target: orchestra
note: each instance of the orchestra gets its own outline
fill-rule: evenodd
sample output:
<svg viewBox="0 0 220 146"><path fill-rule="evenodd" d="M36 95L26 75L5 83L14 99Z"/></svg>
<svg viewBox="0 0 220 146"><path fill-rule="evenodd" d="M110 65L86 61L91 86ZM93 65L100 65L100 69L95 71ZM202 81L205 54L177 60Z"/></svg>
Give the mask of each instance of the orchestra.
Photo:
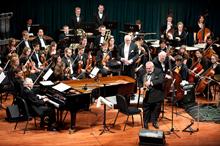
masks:
<svg viewBox="0 0 220 146"><path fill-rule="evenodd" d="M100 32L89 35L83 28L84 18L81 14L81 7L75 7L75 12L70 25L63 25L58 36L51 37L46 35L44 28L39 28L35 36L30 36L31 32L33 35L32 26L32 19L28 19L26 28L22 32L22 37L20 41L16 40L15 38L11 38L8 44L0 54L3 56L1 70L7 70L9 78L13 81L16 88L17 95L21 96L24 88L26 93L30 90L27 82L30 80L34 81L40 77L40 81L44 79L41 76L45 75L50 68L52 73L48 80L55 82L89 79L91 78L90 73L96 68L98 68L97 78L117 76L121 75L133 78L139 86L144 87L146 84L148 88L154 88L157 79L154 80L155 76L151 79L152 83L142 80L146 75L146 73L153 73L155 68L155 74L161 78L159 86L165 89L160 91L163 96L162 98L167 97L170 90L170 84L175 79L176 96L175 100L180 103L184 95L183 89L180 85L182 81L186 81L191 84L195 84L195 90L197 94L207 94L208 86L210 80L215 80L214 75L219 74L219 49L220 45L217 44L218 39L214 40L213 37L214 32L206 25L205 16L200 16L193 33L193 42L200 44L205 43L205 48L199 48L195 47L191 51L187 43L189 33L182 21L180 21L175 25L172 15L168 15L166 19L166 24L157 29L160 33L158 46L155 46L150 43L146 44L144 37L148 33L144 33L142 21L137 18L136 23L140 32L131 32L136 35L133 40L130 34L123 35L123 41L116 43L116 37L117 33L113 33L103 24L108 20L108 16L104 10L104 5L98 5L98 11L94 16L95 25L94 32L97 30ZM159 128L157 118L157 112L154 116L154 127ZM149 117L149 113L144 118L146 122L145 128L148 128ZM155 108L160 108L160 103L156 103ZM158 102L163 100L158 94ZM41 100L43 107L44 101L34 96L37 100ZM145 106L144 112L149 112ZM83 33L78 35L78 30ZM138 36L139 33L143 34L144 36ZM58 38L57 42L52 38ZM154 91L150 91L150 94L154 94ZM147 100L145 104L151 104ZM87 41L93 37L91 42ZM73 29L75 33L71 33ZM24 86L22 83L25 81Z"/></svg>

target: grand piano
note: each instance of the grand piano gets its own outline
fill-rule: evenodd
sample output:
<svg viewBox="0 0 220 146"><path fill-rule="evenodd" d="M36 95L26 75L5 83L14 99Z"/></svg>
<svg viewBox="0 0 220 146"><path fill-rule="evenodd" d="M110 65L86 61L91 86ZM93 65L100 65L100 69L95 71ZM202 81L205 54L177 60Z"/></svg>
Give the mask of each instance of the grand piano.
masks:
<svg viewBox="0 0 220 146"><path fill-rule="evenodd" d="M66 85L70 87L68 90L61 92L53 88L53 86L48 86L43 88L45 93L52 101L59 105L57 106L61 111L64 110L70 111L71 115L70 130L75 130L76 112L82 109L86 109L89 107L92 98L97 98L100 96L105 97L109 96L113 96L117 94L122 94L120 95L128 96L136 92L136 82L133 78L126 76L113 76L111 77L104 77L92 79L73 80L61 81L62 85Z"/></svg>

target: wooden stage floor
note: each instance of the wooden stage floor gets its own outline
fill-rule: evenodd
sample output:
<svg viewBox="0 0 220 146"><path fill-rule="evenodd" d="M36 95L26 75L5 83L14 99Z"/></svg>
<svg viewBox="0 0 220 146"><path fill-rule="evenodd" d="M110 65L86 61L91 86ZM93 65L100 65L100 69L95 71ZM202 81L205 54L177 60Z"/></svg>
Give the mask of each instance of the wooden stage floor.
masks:
<svg viewBox="0 0 220 146"><path fill-rule="evenodd" d="M107 131L100 136L100 133L103 127L103 107L99 108L96 108L96 104L94 104L90 107L92 112L84 111L77 113L77 130L74 134L69 134L68 130L69 120L69 113L67 116L65 123L66 127L62 130L54 132L50 132L43 130L38 127L36 128L32 119L28 126L29 130L23 135L23 129L26 123L24 122L19 123L17 128L18 129L14 130L15 123L10 123L5 120L5 110L3 109L0 110L0 146L41 146L135 146L139 145L139 132L141 128L140 116L134 116L134 127L131 126L131 117L129 120L130 124L127 126L125 131L123 131L123 126L127 116L120 114L116 123L115 127L109 129L114 133ZM182 131L185 127L189 125L192 118L186 113L184 109L180 108L174 108L174 111L179 113L178 115L174 114L173 117L173 126L170 120L163 118L159 120L160 129L167 133L173 127L175 131L168 135L165 135L166 145L171 146L201 146L210 145L208 146L220 145L220 124L212 122L195 122L192 126L193 129L199 129L198 131L191 134L188 132L184 132ZM107 109L107 113L106 124L112 124L116 115L117 111L116 109ZM171 118L171 106L165 104L165 117ZM10 105L11 101L11 97L7 101L3 101L4 106ZM151 124L149 124L149 130L155 130Z"/></svg>

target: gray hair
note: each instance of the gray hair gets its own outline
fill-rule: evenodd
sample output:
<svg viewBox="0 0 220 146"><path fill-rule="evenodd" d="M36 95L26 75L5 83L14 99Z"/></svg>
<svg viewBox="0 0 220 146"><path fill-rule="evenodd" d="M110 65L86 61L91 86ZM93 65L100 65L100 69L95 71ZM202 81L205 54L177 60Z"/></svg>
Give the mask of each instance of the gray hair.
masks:
<svg viewBox="0 0 220 146"><path fill-rule="evenodd" d="M32 79L30 78L25 78L23 83L24 87L28 87L29 84L33 83Z"/></svg>

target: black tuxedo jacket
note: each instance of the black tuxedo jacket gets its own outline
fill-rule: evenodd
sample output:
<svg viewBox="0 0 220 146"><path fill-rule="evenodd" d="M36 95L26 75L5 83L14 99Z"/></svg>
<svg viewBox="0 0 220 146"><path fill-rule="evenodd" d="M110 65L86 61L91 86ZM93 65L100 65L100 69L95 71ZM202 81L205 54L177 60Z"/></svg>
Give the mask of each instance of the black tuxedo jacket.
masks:
<svg viewBox="0 0 220 146"><path fill-rule="evenodd" d="M106 13L103 13L103 15L102 19L100 18L98 13L95 13L94 17L94 21L96 25L97 29L100 25L103 25L105 21L108 21L108 17Z"/></svg>
<svg viewBox="0 0 220 146"><path fill-rule="evenodd" d="M145 95L144 103L145 102L151 103L158 102L159 102L163 100L164 96L164 87L163 89L164 83L164 78L163 74L160 69L155 68L152 74L151 75L151 81L153 85L150 85L150 86L147 91ZM143 82L146 75L146 73L143 77Z"/></svg>
<svg viewBox="0 0 220 146"><path fill-rule="evenodd" d="M132 59L133 61L133 63L134 65L139 56L138 53L138 48L136 44L132 43L130 45L129 51L128 60ZM118 50L118 58L120 61L122 57L123 59L125 57L124 53L124 49L125 43L121 43L123 44L119 45Z"/></svg>
<svg viewBox="0 0 220 146"><path fill-rule="evenodd" d="M75 14L72 18L72 24L74 29L82 28L83 26L84 20L84 18L81 14L80 17L79 22L77 22L77 18Z"/></svg>

